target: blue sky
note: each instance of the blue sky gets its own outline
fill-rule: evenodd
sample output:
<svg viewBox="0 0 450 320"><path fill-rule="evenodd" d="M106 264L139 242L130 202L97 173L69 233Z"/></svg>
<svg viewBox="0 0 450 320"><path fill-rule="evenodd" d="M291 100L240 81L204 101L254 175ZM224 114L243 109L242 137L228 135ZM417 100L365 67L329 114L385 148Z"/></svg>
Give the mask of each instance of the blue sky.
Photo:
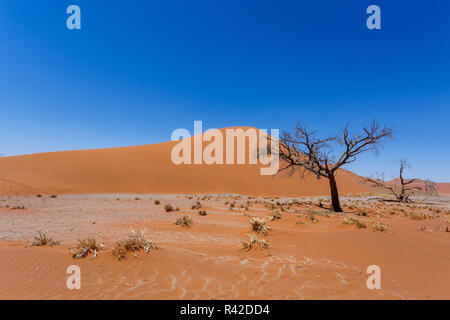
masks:
<svg viewBox="0 0 450 320"><path fill-rule="evenodd" d="M283 1L236 1L136 1L73 0L63 1L1 0L0 8L0 154L11 155L53 151L147 144L169 140L175 128L193 129L193 120L202 120L205 129L237 125L289 129L299 120L325 134L337 132L347 121L354 127L374 119L395 128L395 140L387 142L379 157L367 154L348 168L363 176L384 170L388 179L394 175L393 159L406 158L413 164L407 175L450 182L450 129L450 41L449 30L450 2L433 0L413 1ZM82 15L82 29L71 31L66 28L66 7L71 4L80 5ZM372 3L381 7L382 30L366 29L366 9Z"/></svg>

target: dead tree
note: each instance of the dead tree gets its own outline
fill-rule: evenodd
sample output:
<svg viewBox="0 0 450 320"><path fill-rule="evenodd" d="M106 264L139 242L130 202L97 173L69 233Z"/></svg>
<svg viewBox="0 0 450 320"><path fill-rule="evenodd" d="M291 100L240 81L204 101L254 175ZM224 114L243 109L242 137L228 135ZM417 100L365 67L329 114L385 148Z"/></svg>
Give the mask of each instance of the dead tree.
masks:
<svg viewBox="0 0 450 320"><path fill-rule="evenodd" d="M425 193L433 195L437 195L437 188L436 183L433 182L427 179L423 181L423 190Z"/></svg>
<svg viewBox="0 0 450 320"><path fill-rule="evenodd" d="M350 134L348 125L342 130L341 134L325 138L318 138L316 131L310 131L299 123L297 125L292 132L283 132L280 138L279 149L279 155L282 167L279 172L290 168L292 174L298 169L314 174L319 179L323 177L329 180L333 211L338 212L342 212L339 199L339 194L336 179L337 170L346 164L354 162L359 154L369 151L377 153L379 147L387 137L392 137L392 129L378 124L375 120L368 126L363 126L361 132L354 135Z"/></svg>
<svg viewBox="0 0 450 320"><path fill-rule="evenodd" d="M437 194L436 185L429 180L422 180L417 178L409 179L405 179L403 175L405 169L409 168L410 166L406 159L402 159L396 162L399 167L399 178L392 183L385 182L382 176L375 179L371 178L367 178L366 181L370 183L375 187L378 187L387 190L393 194L398 202L410 202L410 196L416 191L420 191L429 194Z"/></svg>

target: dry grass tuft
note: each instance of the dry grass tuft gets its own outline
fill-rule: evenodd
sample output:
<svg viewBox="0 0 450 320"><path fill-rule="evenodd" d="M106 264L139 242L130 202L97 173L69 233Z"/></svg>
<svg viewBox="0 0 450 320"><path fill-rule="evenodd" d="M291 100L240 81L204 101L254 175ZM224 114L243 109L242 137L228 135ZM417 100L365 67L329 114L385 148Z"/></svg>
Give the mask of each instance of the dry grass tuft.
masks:
<svg viewBox="0 0 450 320"><path fill-rule="evenodd" d="M156 249L157 247L151 239L147 239L145 235L145 231L136 231L132 230L125 238L118 240L112 253L119 261L127 257L128 252L136 252L142 250L147 253L152 249Z"/></svg>
<svg viewBox="0 0 450 320"><path fill-rule="evenodd" d="M249 251L253 248L254 245L260 245L258 246L262 249L267 249L271 246L269 242L263 239L259 239L256 234L252 233L254 234L249 234L249 241L242 241L240 245L240 247L242 250Z"/></svg>
<svg viewBox="0 0 450 320"><path fill-rule="evenodd" d="M195 204L191 206L191 209L200 209L202 207L201 202L197 200Z"/></svg>
<svg viewBox="0 0 450 320"><path fill-rule="evenodd" d="M270 220L273 221L278 220L282 218L282 214L278 211L276 211L270 216Z"/></svg>
<svg viewBox="0 0 450 320"><path fill-rule="evenodd" d="M191 227L193 223L193 221L190 217L186 216L184 216L182 217L177 219L175 223L177 225L183 226L186 227Z"/></svg>
<svg viewBox="0 0 450 320"><path fill-rule="evenodd" d="M429 213L420 213L422 212L417 213L411 212L413 213L409 213L408 215L411 220L424 220L428 218L433 218L433 215Z"/></svg>
<svg viewBox="0 0 450 320"><path fill-rule="evenodd" d="M103 244L99 243L94 239L90 238L87 239L79 240L78 239L78 244L70 249L70 253L74 259L84 258L88 256L91 252L94 254L94 258L98 255L98 251L106 248Z"/></svg>
<svg viewBox="0 0 450 320"><path fill-rule="evenodd" d="M310 220L314 223L318 223L320 221L313 215L315 214L309 214L309 216Z"/></svg>
<svg viewBox="0 0 450 320"><path fill-rule="evenodd" d="M38 236L34 237L34 240L28 246L32 247L35 246L53 246L60 245L60 241L56 241L48 236L47 234L42 232L43 231L38 231Z"/></svg>
<svg viewBox="0 0 450 320"><path fill-rule="evenodd" d="M267 225L266 227L266 223L265 219L256 218L252 218L250 221L250 223L251 227L254 232L264 234L262 235L267 235L270 229Z"/></svg>
<svg viewBox="0 0 450 320"><path fill-rule="evenodd" d="M356 215L361 216L369 217L370 216L368 212L364 210L360 210L356 213L355 213Z"/></svg>
<svg viewBox="0 0 450 320"><path fill-rule="evenodd" d="M176 211L176 210L171 204L167 204L166 206L165 204L165 211L168 212Z"/></svg>
<svg viewBox="0 0 450 320"><path fill-rule="evenodd" d="M356 218L352 217L348 218L344 218L344 224L356 225L357 228L366 228L366 226L365 222L361 221Z"/></svg>
<svg viewBox="0 0 450 320"><path fill-rule="evenodd" d="M386 225L380 222L374 222L372 225L372 229L376 231L384 232L387 231Z"/></svg>

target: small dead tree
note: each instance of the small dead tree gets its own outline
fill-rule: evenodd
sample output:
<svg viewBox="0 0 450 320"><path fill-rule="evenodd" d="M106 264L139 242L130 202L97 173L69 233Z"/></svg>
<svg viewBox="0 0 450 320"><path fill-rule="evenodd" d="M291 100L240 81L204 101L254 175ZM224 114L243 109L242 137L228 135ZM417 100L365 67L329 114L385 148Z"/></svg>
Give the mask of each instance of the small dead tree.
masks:
<svg viewBox="0 0 450 320"><path fill-rule="evenodd" d="M416 191L420 191L429 194L437 194L437 190L435 184L429 180L422 180L417 178L409 179L405 179L403 175L405 169L410 168L410 165L406 159L402 159L395 162L399 167L399 176L398 180L394 180L394 183L389 183L385 182L383 176L379 176L379 177L375 179L371 178L367 178L366 181L370 183L375 187L378 187L390 191L395 197L398 202L410 202L410 196Z"/></svg>
<svg viewBox="0 0 450 320"><path fill-rule="evenodd" d="M433 182L427 179L423 181L423 190L425 193L433 195L437 195L437 188L436 183Z"/></svg>
<svg viewBox="0 0 450 320"><path fill-rule="evenodd" d="M280 138L279 149L279 155L282 167L279 172L290 168L292 174L298 169L304 169L302 172L306 171L316 175L318 179L326 177L329 181L333 211L338 212L342 212L339 199L339 194L336 179L337 170L346 164L354 162L359 154L369 151L377 153L380 146L385 138L392 137L392 129L378 124L375 120L368 126L363 126L361 132L355 135L350 134L348 125L342 130L341 134L325 138L319 138L316 131L310 131L299 123L297 125L292 132L283 132Z"/></svg>

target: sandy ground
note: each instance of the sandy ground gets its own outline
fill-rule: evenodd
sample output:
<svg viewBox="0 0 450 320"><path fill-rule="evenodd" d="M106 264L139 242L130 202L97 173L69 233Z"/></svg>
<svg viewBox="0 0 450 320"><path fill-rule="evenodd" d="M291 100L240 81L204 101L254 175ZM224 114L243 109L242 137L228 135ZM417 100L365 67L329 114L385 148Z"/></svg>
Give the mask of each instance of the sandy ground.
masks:
<svg viewBox="0 0 450 320"><path fill-rule="evenodd" d="M445 231L450 225L450 198L416 198L414 204L400 204L364 197L343 198L345 214L329 213L327 198L271 198L228 195L170 195L111 194L95 195L23 196L0 197L0 299L288 299L450 299L450 232ZM146 254L141 251L120 261L112 256L115 240L133 230L144 230L159 248ZM239 248L240 243L247 240L251 230L249 222L252 217L265 218L270 229L268 236L259 235L271 244L270 249L255 248L247 252ZM89 236L107 245L97 258L73 259L69 253L69 248ZM66 267L74 264L81 268L81 290L66 289ZM63 242L61 246L25 247L36 234L41 229L54 239ZM378 265L381 269L381 290L369 290L366 285L368 265ZM173 221L184 215L190 216L194 223L190 228L175 225ZM368 228L358 228L353 224L345 224L351 217L363 222ZM387 230L383 232L373 229L373 222L381 222ZM281 212L282 218L272 222L269 217L276 211ZM164 206L169 203L180 211L166 212ZM201 203L202 209L190 209L197 200ZM207 216L199 216L198 210L206 210ZM230 203L235 203L234 208L230 210Z"/></svg>

